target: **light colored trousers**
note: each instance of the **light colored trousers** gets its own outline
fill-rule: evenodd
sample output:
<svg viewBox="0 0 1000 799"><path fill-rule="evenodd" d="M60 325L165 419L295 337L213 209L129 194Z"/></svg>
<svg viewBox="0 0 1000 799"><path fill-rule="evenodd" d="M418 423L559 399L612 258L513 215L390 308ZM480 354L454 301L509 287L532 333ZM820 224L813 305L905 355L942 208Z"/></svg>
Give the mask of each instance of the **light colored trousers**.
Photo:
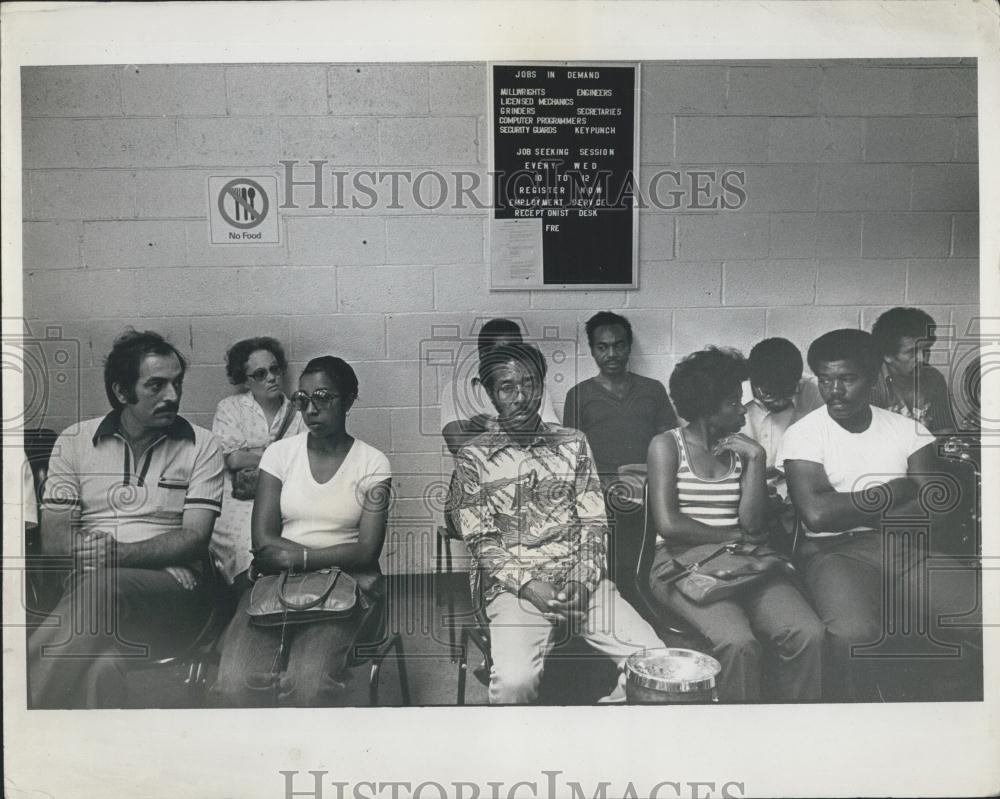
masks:
<svg viewBox="0 0 1000 799"><path fill-rule="evenodd" d="M524 704L536 700L546 657L557 642L557 633L566 627L555 626L542 616L539 610L528 601L505 591L490 602L485 611L489 619L493 664L489 688L490 704ZM590 646L613 659L621 672L628 656L643 649L657 648L665 646L650 626L619 594L613 582L603 578L591 596L587 618L580 635ZM624 675L620 674L618 688L607 698L614 701L624 700Z"/></svg>

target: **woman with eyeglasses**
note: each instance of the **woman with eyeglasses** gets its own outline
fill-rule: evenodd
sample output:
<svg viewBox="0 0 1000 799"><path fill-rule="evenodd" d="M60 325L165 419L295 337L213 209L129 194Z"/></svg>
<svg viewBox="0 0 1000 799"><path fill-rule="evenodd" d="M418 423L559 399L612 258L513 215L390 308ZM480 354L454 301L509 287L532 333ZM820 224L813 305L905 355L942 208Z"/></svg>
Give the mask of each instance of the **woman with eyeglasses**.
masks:
<svg viewBox="0 0 1000 799"><path fill-rule="evenodd" d="M350 655L357 642L375 635L384 587L378 561L384 541L390 493L390 463L382 452L347 433L346 419L358 395L358 380L352 367L340 358L325 356L309 361L290 400L302 416L307 432L278 441L267 448L260 462L260 476L252 520L253 563L251 577L289 572L300 573L338 567L355 578L359 592L358 603L348 617L270 627L253 625L247 612L252 591L245 591L225 638L215 694L221 705L238 707L272 705L307 707L342 705L347 701L346 674Z"/></svg>
<svg viewBox="0 0 1000 799"><path fill-rule="evenodd" d="M281 344L272 337L257 337L239 341L230 348L226 355L228 379L241 391L221 400L217 405L212 428L220 440L225 458L226 468L222 511L214 527L210 548L218 571L232 588L232 598L234 602L247 586L247 570L250 564L250 528L256 470L266 447L279 438L296 435L305 430L302 418L284 394L284 377L288 364Z"/></svg>

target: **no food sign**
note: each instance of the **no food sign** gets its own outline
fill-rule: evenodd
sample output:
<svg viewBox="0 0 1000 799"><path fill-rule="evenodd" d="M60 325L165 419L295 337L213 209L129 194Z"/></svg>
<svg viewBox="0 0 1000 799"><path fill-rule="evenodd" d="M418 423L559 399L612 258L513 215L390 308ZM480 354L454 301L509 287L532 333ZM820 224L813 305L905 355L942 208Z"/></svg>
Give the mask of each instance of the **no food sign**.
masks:
<svg viewBox="0 0 1000 799"><path fill-rule="evenodd" d="M278 219L276 209L277 179L273 176L213 176L208 179L209 211L212 244L280 244Z"/></svg>

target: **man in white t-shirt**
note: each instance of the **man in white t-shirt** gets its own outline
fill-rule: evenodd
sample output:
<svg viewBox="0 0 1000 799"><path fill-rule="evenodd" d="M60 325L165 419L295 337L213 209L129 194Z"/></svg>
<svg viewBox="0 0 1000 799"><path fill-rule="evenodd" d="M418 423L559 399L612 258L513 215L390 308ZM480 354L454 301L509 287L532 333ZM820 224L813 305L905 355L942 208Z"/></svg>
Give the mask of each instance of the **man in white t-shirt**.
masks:
<svg viewBox="0 0 1000 799"><path fill-rule="evenodd" d="M880 364L879 353L869 333L848 328L823 335L811 344L807 357L825 404L795 423L784 433L778 457L786 473L791 497L808 530L799 552L804 580L829 635L829 661L824 676L825 696L838 699L864 699L859 668L877 663L897 666L905 656L907 667L947 659L964 669L963 699L982 694L981 647L975 640L982 627L975 565L926 554L927 527L936 520L932 508L925 507L924 496L931 497L941 471L935 468L934 437L920 423L868 404L869 391ZM892 690L899 690L899 673L894 673ZM938 621L949 613L952 617L950 626ZM935 686L925 679L923 688Z"/></svg>
<svg viewBox="0 0 1000 799"><path fill-rule="evenodd" d="M491 400L478 377L478 362L460 365L460 372L443 387L441 398L441 421L442 435L450 452L455 455L461 447L486 430L489 424L496 419L496 412ZM494 347L506 344L521 343L523 339L520 328L515 320L496 318L485 321L478 335L477 344L478 355L481 360L485 352ZM556 425L561 424L553 408L549 391L543 388L540 416L543 422Z"/></svg>

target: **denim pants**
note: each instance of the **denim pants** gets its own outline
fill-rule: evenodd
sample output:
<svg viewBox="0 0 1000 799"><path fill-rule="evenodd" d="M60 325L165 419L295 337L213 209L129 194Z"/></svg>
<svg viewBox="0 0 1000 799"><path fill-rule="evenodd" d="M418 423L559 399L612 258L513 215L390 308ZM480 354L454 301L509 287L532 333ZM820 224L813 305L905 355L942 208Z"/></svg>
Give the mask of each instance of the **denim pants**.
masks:
<svg viewBox="0 0 1000 799"><path fill-rule="evenodd" d="M807 538L800 547L798 555L804 580L828 635L825 696L830 700L876 700L875 682L885 683L889 688L912 672L913 690L927 692L942 688L935 676L965 681L964 698L973 698L982 688L981 612L977 563L921 550L917 537L910 533L861 532L834 537Z"/></svg>
<svg viewBox="0 0 1000 799"><path fill-rule="evenodd" d="M53 611L28 639L28 672L30 707L54 709L94 708L119 708L127 705L126 686L127 671L163 657L180 653L193 642L208 616L210 593L202 580L194 590L187 590L168 572L156 569L109 568L96 571L75 572L68 578L63 596Z"/></svg>
<svg viewBox="0 0 1000 799"><path fill-rule="evenodd" d="M662 575L670 570L672 556L666 547L657 548L650 574L650 588L659 603L685 620L710 642L713 655L722 667L718 688L720 702L752 702L762 700L763 655L765 647L777 654L778 666L774 682L777 701L807 702L820 700L825 629L803 596L785 577L778 575L750 587L737 597L722 600L706 605L697 605L684 596L674 585L666 583Z"/></svg>
<svg viewBox="0 0 1000 799"><path fill-rule="evenodd" d="M384 578L378 576L371 586L362 589L352 614L344 618L274 627L253 625L247 612L251 591L245 590L225 635L217 680L211 691L211 704L221 707L264 707L268 706L311 707L344 706L349 700L349 667L356 646L374 639L384 604L382 596Z"/></svg>

